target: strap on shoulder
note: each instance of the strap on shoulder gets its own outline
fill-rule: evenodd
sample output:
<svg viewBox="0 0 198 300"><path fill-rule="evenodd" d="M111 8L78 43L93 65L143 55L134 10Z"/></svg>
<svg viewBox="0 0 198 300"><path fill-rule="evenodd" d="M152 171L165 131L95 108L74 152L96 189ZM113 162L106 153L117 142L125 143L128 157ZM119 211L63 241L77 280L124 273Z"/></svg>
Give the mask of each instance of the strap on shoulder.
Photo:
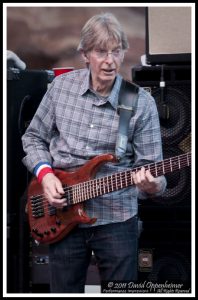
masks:
<svg viewBox="0 0 198 300"><path fill-rule="evenodd" d="M115 151L116 156L119 161L124 155L126 151L128 139L128 133L129 123L131 118L135 113L135 111L137 104L138 95L139 87L131 82L127 81L123 79L121 85L119 94L118 99L118 113L120 116L118 132Z"/></svg>

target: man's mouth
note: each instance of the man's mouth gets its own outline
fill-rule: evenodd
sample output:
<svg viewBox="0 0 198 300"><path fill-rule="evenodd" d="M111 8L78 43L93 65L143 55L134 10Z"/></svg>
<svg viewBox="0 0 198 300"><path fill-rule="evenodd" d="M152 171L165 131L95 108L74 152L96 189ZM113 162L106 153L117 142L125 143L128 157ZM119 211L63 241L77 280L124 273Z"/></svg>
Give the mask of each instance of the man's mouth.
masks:
<svg viewBox="0 0 198 300"><path fill-rule="evenodd" d="M112 75L115 71L115 69L104 69L102 70L105 74L109 75Z"/></svg>

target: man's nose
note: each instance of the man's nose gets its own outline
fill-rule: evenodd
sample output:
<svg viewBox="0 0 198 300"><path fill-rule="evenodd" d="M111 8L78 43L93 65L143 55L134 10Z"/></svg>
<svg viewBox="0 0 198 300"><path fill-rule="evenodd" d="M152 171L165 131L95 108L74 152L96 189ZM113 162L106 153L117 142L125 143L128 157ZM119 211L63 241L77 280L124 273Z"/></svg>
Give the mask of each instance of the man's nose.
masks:
<svg viewBox="0 0 198 300"><path fill-rule="evenodd" d="M114 57L112 52L108 52L106 55L106 57L105 61L112 62L113 62L114 58Z"/></svg>

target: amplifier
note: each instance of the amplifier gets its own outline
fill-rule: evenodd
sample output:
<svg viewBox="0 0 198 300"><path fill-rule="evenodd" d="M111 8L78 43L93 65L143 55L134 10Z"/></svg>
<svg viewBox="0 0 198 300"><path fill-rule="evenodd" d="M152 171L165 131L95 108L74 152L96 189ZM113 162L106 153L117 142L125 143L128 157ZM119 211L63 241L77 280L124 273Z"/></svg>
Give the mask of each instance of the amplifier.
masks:
<svg viewBox="0 0 198 300"><path fill-rule="evenodd" d="M49 285L50 281L49 274L49 252L48 245L43 244L37 245L31 238L30 249L30 253L29 257L30 261L29 263L30 269L30 282L29 284L31 292L39 293L42 292L49 292L50 287ZM90 264L88 268L86 283L86 287L84 288L88 289L88 287L92 287L93 291L96 287L100 286L100 279L98 270L97 265L94 254L92 254L92 256Z"/></svg>
<svg viewBox="0 0 198 300"><path fill-rule="evenodd" d="M164 63L168 64L183 63L189 63L191 60L191 7L169 7L146 7L146 55L147 63L152 64L160 64Z"/></svg>

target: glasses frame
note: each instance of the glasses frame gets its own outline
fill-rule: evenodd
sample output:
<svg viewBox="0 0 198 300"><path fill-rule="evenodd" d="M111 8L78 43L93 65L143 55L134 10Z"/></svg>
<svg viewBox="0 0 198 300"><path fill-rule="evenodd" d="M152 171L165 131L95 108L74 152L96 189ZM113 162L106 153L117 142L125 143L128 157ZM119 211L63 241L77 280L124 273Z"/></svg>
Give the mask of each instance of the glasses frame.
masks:
<svg viewBox="0 0 198 300"><path fill-rule="evenodd" d="M124 50L121 48L117 48L110 51L104 50L105 49L96 48L92 50L94 51L94 52L97 57L97 58L105 60L109 55L110 53L111 55L114 59L121 59L119 58L123 57Z"/></svg>

